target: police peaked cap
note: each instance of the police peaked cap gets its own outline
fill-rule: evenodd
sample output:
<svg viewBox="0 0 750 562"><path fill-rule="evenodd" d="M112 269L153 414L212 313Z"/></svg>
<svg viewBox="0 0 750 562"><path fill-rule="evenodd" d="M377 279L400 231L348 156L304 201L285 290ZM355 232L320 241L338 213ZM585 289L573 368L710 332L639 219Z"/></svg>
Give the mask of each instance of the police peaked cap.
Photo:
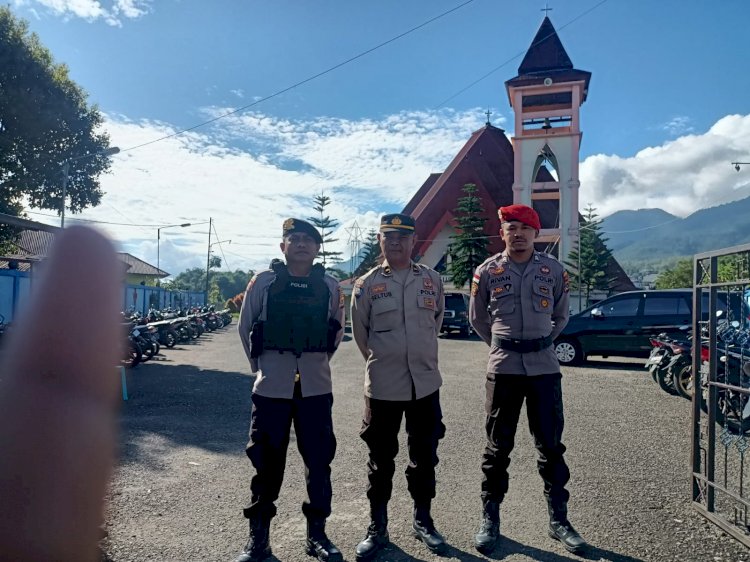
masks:
<svg viewBox="0 0 750 562"><path fill-rule="evenodd" d="M396 231L408 233L415 233L415 218L405 214L394 213L381 216L380 228L380 232L392 232Z"/></svg>
<svg viewBox="0 0 750 562"><path fill-rule="evenodd" d="M531 227L538 231L541 230L540 220L536 211L532 208L528 206L519 204L512 205L499 208L498 213L501 223L514 221L518 221Z"/></svg>
<svg viewBox="0 0 750 562"><path fill-rule="evenodd" d="M292 218L287 218L283 224L283 231L282 236L285 237L294 233L303 233L308 234L318 245L322 244L322 237L319 231L310 223L303 220Z"/></svg>

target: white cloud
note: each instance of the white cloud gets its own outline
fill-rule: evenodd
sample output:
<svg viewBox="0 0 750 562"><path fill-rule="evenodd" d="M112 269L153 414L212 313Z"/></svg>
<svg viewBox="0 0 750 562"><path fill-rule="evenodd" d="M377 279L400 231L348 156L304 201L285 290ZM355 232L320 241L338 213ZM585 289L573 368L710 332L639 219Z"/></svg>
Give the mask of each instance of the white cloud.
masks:
<svg viewBox="0 0 750 562"><path fill-rule="evenodd" d="M588 157L580 166L581 187L580 203L582 208L589 202L595 206L602 217L623 209L659 208L680 216L685 216L698 210L750 196L750 174L736 172L730 163L739 159L747 159L750 154L750 115L730 115L718 120L706 133L686 135L658 146L645 148L630 158L601 154Z"/></svg>
<svg viewBox="0 0 750 562"><path fill-rule="evenodd" d="M151 121L133 121L121 116L105 117L112 144L123 150L112 158L112 173L100 178L105 194L101 205L78 216L66 215L66 223L76 217L109 222L154 225L144 227L103 225L126 251L156 265L157 225L192 223L192 227L161 230L160 266L173 274L190 267L205 267L208 236L208 224L195 225L212 217L220 240L231 239L233 244L222 246L230 269L266 268L272 257L278 257L282 220L288 216L306 218L313 214L311 198L322 191L333 200L326 213L341 224L334 236L340 240L329 249L344 252L347 260L351 249L350 232L355 220L364 233L377 226L381 213L404 205L431 172L442 171L474 131L484 124L480 109L459 113L446 110L435 112L404 112L379 119L350 120L321 118L306 122L285 120L257 113L224 119L207 128L173 137L132 151L126 149L176 132L169 124Z"/></svg>
<svg viewBox="0 0 750 562"><path fill-rule="evenodd" d="M244 91L241 89L231 89L230 92L236 96L241 99L244 98Z"/></svg>
<svg viewBox="0 0 750 562"><path fill-rule="evenodd" d="M690 133L694 131L690 118L686 116L676 116L660 126L659 128L667 132L669 135L674 137Z"/></svg>
<svg viewBox="0 0 750 562"><path fill-rule="evenodd" d="M112 26L121 26L123 19L134 19L149 13L151 0L114 0L103 3L97 0L14 0L14 5L28 7L34 13L39 13L32 7L37 5L43 7L55 15L67 18L77 17L91 22L101 20Z"/></svg>
<svg viewBox="0 0 750 562"><path fill-rule="evenodd" d="M86 211L79 217L110 222L153 225L140 227L108 225L104 226L124 249L155 265L157 225L191 223L192 227L161 230L161 267L175 274L189 267L205 267L208 236L205 222L212 216L219 239L232 239L232 245L222 245L230 269L266 268L271 258L279 255L280 224L288 216L306 218L312 214L312 198L322 191L333 200L326 213L341 224L334 235L340 240L329 249L350 254L354 222L366 234L384 212L399 208L409 200L430 173L443 171L474 130L484 125L481 109L469 111L406 111L376 119L348 120L323 117L307 121L292 121L258 113L239 114L219 121L210 126L127 152L129 148L176 132L170 124L151 121L133 121L121 116L107 116L105 123L113 144L124 150L113 157L112 173L101 178L105 194L101 206ZM733 115L722 118L706 133L686 135L656 147L645 148L630 159L608 154L591 156L581 164L581 208L591 202L603 217L617 210L656 207L683 216L702 208L750 196L750 166L737 173L729 162L750 160L750 116ZM223 111L215 108L208 113L215 115Z"/></svg>

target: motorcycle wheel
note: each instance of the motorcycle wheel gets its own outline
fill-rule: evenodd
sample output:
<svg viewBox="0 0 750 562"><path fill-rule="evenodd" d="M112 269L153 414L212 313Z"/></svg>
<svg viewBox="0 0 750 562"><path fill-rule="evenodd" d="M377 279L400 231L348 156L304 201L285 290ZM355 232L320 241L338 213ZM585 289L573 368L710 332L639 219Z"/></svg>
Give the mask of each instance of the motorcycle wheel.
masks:
<svg viewBox="0 0 750 562"><path fill-rule="evenodd" d="M657 382L660 388L665 392L671 395L676 395L678 394L674 387L672 378L668 368L667 367L664 367L656 369L656 376Z"/></svg>
<svg viewBox="0 0 750 562"><path fill-rule="evenodd" d="M165 340L166 338L165 344L168 348L172 348L177 343L178 337L174 331L171 330L166 333Z"/></svg>
<svg viewBox="0 0 750 562"><path fill-rule="evenodd" d="M126 367L132 368L136 366L142 359L142 352L140 348L137 343L130 341L128 347L126 362Z"/></svg>
<svg viewBox="0 0 750 562"><path fill-rule="evenodd" d="M674 387L677 392L677 394L689 400L692 400L693 394L693 387L692 364L688 363L677 370L676 374L673 374Z"/></svg>

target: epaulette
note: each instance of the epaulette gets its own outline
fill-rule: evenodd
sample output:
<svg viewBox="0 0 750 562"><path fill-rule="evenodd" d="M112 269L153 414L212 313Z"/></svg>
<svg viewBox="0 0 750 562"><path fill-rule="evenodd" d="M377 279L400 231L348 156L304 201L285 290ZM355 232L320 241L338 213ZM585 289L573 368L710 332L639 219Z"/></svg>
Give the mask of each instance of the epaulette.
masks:
<svg viewBox="0 0 750 562"><path fill-rule="evenodd" d="M475 270L485 266L486 265L490 262L502 256L502 252L500 252L493 255L488 258L478 266Z"/></svg>

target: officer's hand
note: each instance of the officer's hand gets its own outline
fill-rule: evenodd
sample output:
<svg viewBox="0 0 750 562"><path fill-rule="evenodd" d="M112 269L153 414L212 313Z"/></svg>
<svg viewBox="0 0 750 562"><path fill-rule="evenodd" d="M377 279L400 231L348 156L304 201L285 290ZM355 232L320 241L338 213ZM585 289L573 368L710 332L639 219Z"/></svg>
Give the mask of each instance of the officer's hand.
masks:
<svg viewBox="0 0 750 562"><path fill-rule="evenodd" d="M42 263L41 279L35 279L28 305L5 342L0 357L0 560L28 561L37 560L78 561L95 560L99 530L103 515L103 498L112 468L115 439L115 417L119 376L116 370L121 335L117 317L121 291L121 269L110 241L89 229L74 226L56 240L51 258Z"/></svg>

